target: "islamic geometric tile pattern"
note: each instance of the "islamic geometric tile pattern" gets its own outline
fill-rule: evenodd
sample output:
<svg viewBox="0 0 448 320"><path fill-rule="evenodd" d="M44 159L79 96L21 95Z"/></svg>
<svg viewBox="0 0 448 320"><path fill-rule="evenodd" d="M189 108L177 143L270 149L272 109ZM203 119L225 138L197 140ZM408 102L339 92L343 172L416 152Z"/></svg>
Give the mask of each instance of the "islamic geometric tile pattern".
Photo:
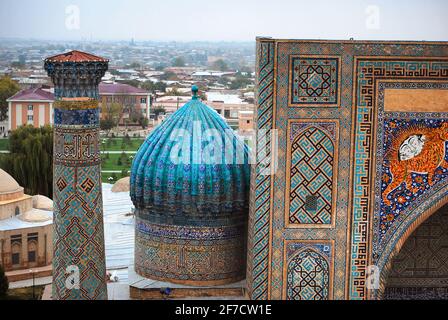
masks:
<svg viewBox="0 0 448 320"><path fill-rule="evenodd" d="M331 298L332 248L332 243L327 243L287 242L286 247L287 274L286 277L286 300L327 300Z"/></svg>
<svg viewBox="0 0 448 320"><path fill-rule="evenodd" d="M188 226L184 227L149 223L137 217L136 224L135 268L138 273L149 278L170 279L171 282L204 282L217 283L231 279L240 279L243 272L244 274L245 259L241 252L245 252L246 242L240 240L241 234L241 227L224 227L214 228L200 227L192 228ZM167 260L173 262L167 264Z"/></svg>
<svg viewBox="0 0 448 320"><path fill-rule="evenodd" d="M310 226L314 224L322 225L331 224L333 204L333 183L335 148L337 143L336 134L337 126L335 122L291 122L290 127L291 134L290 137L292 145L291 150L290 168L288 181L290 181L290 188L286 190L289 195L289 210L288 223L292 225L297 224L297 225L304 224Z"/></svg>
<svg viewBox="0 0 448 320"><path fill-rule="evenodd" d="M268 278L269 242L270 215L271 205L271 175L265 172L271 169L271 142L270 135L266 133L266 140L257 140L257 166L251 170L251 187L249 208L248 245L247 278L248 288L252 299L257 299L264 300L268 298ZM272 129L273 121L274 87L273 89L274 77L274 42L257 43L257 57L258 61L257 80L258 85L257 100L258 107L256 117L257 129L262 132L268 133Z"/></svg>
<svg viewBox="0 0 448 320"><path fill-rule="evenodd" d="M376 202L381 200L381 181L377 176L384 165L379 146L383 144L381 133L385 128L385 119L401 121L412 119L447 120L448 113L386 112L382 115L378 108L381 81L437 82L448 81L448 47L446 43L336 41L288 41L263 38L257 40L257 115L265 117L256 124L258 130L266 128L277 130L277 143L268 146L278 149L276 167L271 176L263 176L259 174L263 164L260 160L252 173L252 189L249 222L248 289L252 299L280 299L285 297L287 264L284 255L284 241L318 240L326 239L334 241L334 266L333 299L364 299L375 297L366 287L367 267L378 260L381 273L393 248L414 222L434 205L442 203L448 194L448 186L442 181L437 182L417 199L417 207L412 202L398 218L409 215L409 219L397 226L397 232L389 237L386 245L381 247L382 255L378 256L374 249L375 231L372 235L369 230L379 230L376 219L380 217ZM339 121L338 158L334 160L337 196L334 203L334 228L293 228L287 223L290 210L284 196L288 186L288 159L291 155L289 131L290 121L301 121L318 122L323 119ZM334 105L303 104L314 108L300 108L300 104L292 103L291 87L293 71L291 67L291 57L304 57L339 58L338 75L340 82L338 89L338 108L327 108ZM309 198L310 209L315 199Z"/></svg>
<svg viewBox="0 0 448 320"><path fill-rule="evenodd" d="M337 106L338 102L339 76L339 57L324 57L291 56L291 72L292 72L290 88L291 100L291 105L310 105Z"/></svg>
<svg viewBox="0 0 448 320"><path fill-rule="evenodd" d="M45 62L45 68L55 83L55 94L56 98L54 114L54 165L54 194L53 273L52 298L60 300L106 300L107 294L101 180L101 167L99 143L99 117L98 102L94 99L98 97L98 84L107 67L107 62L90 62L86 63L62 62L55 63L47 60ZM73 97L70 101L62 99L66 97Z"/></svg>
<svg viewBox="0 0 448 320"><path fill-rule="evenodd" d="M53 281L57 284L53 287L55 299L105 299L105 268L102 263L104 263L104 243L99 236L103 234L101 183L100 166L69 167L55 164L54 169L55 181L66 181L67 186L54 194L55 205L54 228L55 233L54 248ZM67 278L66 270L69 265L74 265L79 268L80 282L80 289L68 290L65 283ZM82 181L89 181L90 187L86 189L83 185Z"/></svg>

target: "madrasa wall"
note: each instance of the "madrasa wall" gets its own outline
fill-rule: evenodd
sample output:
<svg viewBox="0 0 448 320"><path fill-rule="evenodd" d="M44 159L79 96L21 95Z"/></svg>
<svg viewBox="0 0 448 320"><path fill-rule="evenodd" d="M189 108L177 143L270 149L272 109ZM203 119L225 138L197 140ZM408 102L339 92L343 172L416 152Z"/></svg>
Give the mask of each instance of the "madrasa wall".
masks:
<svg viewBox="0 0 448 320"><path fill-rule="evenodd" d="M252 169L247 277L249 297L253 299L373 299L381 297L391 261L412 231L447 201L448 197L448 111L446 100L448 90L448 42L321 41L281 40L260 37L257 41L257 130L276 130L277 134L257 141L257 165Z"/></svg>

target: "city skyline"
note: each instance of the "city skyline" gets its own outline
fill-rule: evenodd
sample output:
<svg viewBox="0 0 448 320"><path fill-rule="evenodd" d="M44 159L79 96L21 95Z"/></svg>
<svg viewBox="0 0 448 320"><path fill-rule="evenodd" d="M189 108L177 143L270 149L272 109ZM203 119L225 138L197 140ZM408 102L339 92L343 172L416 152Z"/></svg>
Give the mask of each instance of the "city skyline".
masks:
<svg viewBox="0 0 448 320"><path fill-rule="evenodd" d="M281 38L313 39L402 40L448 40L448 24L443 14L448 11L448 2L441 0L413 1L352 1L354 0L340 2L324 0L306 1L280 0L273 3L267 0L219 1L192 0L187 2L178 0L162 1L150 1L138 0L126 1L116 0L108 1L66 0L58 1L4 0L0 6L0 38L70 41L117 41L121 40L150 41L172 41L185 42L208 41L243 42L254 41L256 36L265 36ZM41 19L45 16L51 19Z"/></svg>

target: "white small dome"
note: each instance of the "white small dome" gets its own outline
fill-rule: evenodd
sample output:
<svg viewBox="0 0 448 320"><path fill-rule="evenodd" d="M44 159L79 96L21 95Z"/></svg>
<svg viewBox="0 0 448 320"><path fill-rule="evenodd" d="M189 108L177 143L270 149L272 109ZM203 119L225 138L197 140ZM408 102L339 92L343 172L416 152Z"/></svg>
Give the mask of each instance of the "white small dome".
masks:
<svg viewBox="0 0 448 320"><path fill-rule="evenodd" d="M0 194L4 194L16 192L20 191L22 189L15 179L10 175L2 169L0 167Z"/></svg>
<svg viewBox="0 0 448 320"><path fill-rule="evenodd" d="M18 218L24 221L29 222L42 222L47 221L52 219L52 215L47 211L37 209L33 209L31 210L21 214Z"/></svg>
<svg viewBox="0 0 448 320"><path fill-rule="evenodd" d="M118 180L113 186L111 190L111 191L115 193L118 192L129 192L130 190L130 177L125 177L123 178Z"/></svg>
<svg viewBox="0 0 448 320"><path fill-rule="evenodd" d="M53 211L53 201L49 198L45 196L41 195L36 195L32 197L33 204L33 208L38 209L50 211Z"/></svg>

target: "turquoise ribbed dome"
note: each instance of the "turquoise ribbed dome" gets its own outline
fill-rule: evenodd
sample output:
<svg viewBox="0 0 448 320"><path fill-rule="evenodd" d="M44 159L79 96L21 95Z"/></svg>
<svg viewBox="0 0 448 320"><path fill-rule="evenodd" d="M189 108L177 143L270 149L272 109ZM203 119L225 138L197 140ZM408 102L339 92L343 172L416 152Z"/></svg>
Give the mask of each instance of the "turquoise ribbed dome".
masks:
<svg viewBox="0 0 448 320"><path fill-rule="evenodd" d="M130 194L139 216L149 222L175 225L210 226L219 226L223 223L238 223L247 218L250 168L248 162L248 148L233 132L222 117L213 109L201 102L197 95L197 87L193 86L193 96L191 100L169 117L150 134L138 151L132 164ZM174 156L180 154L180 160Z"/></svg>

